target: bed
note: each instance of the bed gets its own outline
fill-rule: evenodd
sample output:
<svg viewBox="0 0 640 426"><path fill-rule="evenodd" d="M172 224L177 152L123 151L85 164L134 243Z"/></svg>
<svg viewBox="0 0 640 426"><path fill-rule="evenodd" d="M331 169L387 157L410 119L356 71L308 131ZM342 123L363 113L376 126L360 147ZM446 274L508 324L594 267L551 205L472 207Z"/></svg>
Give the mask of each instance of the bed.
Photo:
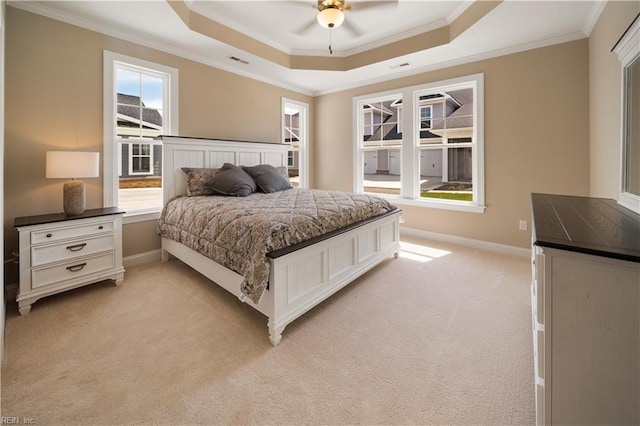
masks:
<svg viewBox="0 0 640 426"><path fill-rule="evenodd" d="M291 322L387 258L399 255L399 209L382 206L386 202L364 195L339 193L334 191L308 191L289 189L269 194L252 194L247 197L193 196L187 198L187 180L183 169L221 168L225 163L240 166L256 166L264 164L286 170L288 145L163 136L163 194L165 205L159 224L162 246L162 260L167 261L171 255L176 257L266 316L270 342L275 346L281 341L283 329ZM258 272L222 262L214 249L198 242L190 242L184 232L165 227L171 217L180 218L188 215L213 221L217 214L196 213L196 208L212 209L206 204L213 202L219 209L226 208L227 215L244 220L249 205L256 204L258 209L278 213L281 206L309 203L308 198L329 200L330 205L359 205L369 212L370 217L354 215L349 225L337 224L326 233L324 225L309 238L290 234L285 237L274 238L264 250L259 246L247 256L247 263L258 265ZM197 236L209 232L209 228L204 227L198 230L185 232L195 240ZM280 212L280 222L286 222L287 214ZM213 227L212 222L201 226ZM227 229L227 225L220 225L220 229Z"/></svg>

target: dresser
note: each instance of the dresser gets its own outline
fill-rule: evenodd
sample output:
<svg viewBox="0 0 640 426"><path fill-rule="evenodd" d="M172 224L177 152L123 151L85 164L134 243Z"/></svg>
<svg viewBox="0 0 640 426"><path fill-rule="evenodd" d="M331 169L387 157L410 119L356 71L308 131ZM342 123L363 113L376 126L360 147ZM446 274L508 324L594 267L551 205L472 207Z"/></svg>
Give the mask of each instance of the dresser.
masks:
<svg viewBox="0 0 640 426"><path fill-rule="evenodd" d="M17 299L20 314L24 315L29 313L34 302L43 297L107 279L113 279L118 286L123 282L125 270L122 265L122 217L125 212L115 208L90 209L77 216L68 216L63 213L15 218L14 225L19 234L19 252L20 278Z"/></svg>
<svg viewBox="0 0 640 426"><path fill-rule="evenodd" d="M615 200L543 194L532 194L532 284L531 288L536 420L537 424L578 424L582 425L621 424L640 424L640 215L618 205Z"/></svg>

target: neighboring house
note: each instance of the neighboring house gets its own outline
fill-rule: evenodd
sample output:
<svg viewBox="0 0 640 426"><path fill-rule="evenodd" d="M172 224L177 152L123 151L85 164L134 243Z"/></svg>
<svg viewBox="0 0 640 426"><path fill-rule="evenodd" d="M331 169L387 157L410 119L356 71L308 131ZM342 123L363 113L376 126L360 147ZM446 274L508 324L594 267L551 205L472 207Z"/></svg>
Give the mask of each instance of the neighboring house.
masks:
<svg viewBox="0 0 640 426"><path fill-rule="evenodd" d="M162 130L162 116L157 109L149 108L141 101L140 97L118 93L117 120L117 136L120 141L119 174L121 181L121 186L127 186L127 181L138 181L147 179L157 182L161 176L162 164L162 147L158 140ZM132 142L123 142L122 139L132 139Z"/></svg>
<svg viewBox="0 0 640 426"><path fill-rule="evenodd" d="M420 115L419 120L421 153L420 158L420 175L426 177L441 177L443 181L470 182L472 178L472 148L446 149L433 149L428 146L445 143L449 144L471 142L473 133L473 89L458 90L421 96L419 100ZM364 174L399 175L401 170L400 157L400 150L402 143L402 99L366 104L364 114L364 146L377 147L381 148L365 151L364 160ZM443 176L443 170L447 170L447 176ZM443 168L443 164L447 164L448 168Z"/></svg>

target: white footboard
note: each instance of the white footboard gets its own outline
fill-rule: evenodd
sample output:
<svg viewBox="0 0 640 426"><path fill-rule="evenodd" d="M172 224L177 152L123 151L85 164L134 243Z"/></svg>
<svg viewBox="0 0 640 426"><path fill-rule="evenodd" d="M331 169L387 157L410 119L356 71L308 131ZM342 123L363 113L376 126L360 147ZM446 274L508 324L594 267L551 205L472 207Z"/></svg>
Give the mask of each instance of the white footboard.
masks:
<svg viewBox="0 0 640 426"><path fill-rule="evenodd" d="M274 346L280 342L282 332L286 325L330 296L385 259L399 250L399 213L396 213L284 256L272 260L270 276L270 292L273 299L273 312L269 319L270 340Z"/></svg>
<svg viewBox="0 0 640 426"><path fill-rule="evenodd" d="M271 260L269 287L257 305L241 293L242 277L202 255L179 243L162 238L162 246L165 253L170 253L233 294L268 317L269 339L274 346L280 342L284 328L294 320L390 256L397 255L399 248L399 211L320 242Z"/></svg>

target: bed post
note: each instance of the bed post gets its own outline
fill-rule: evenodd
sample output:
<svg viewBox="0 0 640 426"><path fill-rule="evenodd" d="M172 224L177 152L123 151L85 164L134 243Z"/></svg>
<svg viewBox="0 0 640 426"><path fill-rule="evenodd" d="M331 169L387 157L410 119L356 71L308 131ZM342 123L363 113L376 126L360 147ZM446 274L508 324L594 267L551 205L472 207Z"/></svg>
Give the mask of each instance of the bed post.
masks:
<svg viewBox="0 0 640 426"><path fill-rule="evenodd" d="M282 337L282 332L283 332L286 325L283 326L275 327L273 318L270 317L268 322L269 334L269 339L271 343L273 346L277 346L280 342Z"/></svg>

